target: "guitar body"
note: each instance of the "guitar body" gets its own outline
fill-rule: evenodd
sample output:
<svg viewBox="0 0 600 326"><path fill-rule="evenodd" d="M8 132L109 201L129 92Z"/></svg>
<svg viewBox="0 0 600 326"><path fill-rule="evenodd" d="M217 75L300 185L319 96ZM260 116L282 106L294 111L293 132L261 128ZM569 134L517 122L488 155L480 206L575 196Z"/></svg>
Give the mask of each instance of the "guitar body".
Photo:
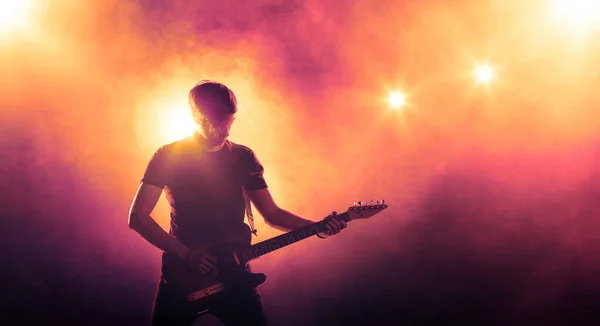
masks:
<svg viewBox="0 0 600 326"><path fill-rule="evenodd" d="M239 253L246 251L251 247L251 232L247 225L244 224L226 234L222 241L214 243L200 243L189 246L193 249L202 251L218 259L217 269L207 274L203 274L195 270L180 259L176 257L164 255L162 273L167 285L176 296L184 300L195 309L200 310L208 309L210 302L217 296L229 291L243 288L251 289L265 282L267 276L261 273L255 274L250 271L248 263Z"/></svg>

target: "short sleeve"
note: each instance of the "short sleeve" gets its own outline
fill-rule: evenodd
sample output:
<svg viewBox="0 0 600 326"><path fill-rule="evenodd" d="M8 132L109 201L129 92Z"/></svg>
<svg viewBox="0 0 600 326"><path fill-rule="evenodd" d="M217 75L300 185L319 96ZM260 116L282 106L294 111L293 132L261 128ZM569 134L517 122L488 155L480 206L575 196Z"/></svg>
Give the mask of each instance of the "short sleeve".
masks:
<svg viewBox="0 0 600 326"><path fill-rule="evenodd" d="M264 168L256 156L253 151L248 149L246 153L245 168L245 178L243 186L245 190L249 192L267 188L267 184L265 179L263 175L264 171Z"/></svg>
<svg viewBox="0 0 600 326"><path fill-rule="evenodd" d="M168 159L166 151L164 147L160 147L154 154L148 163L141 182L149 184L163 188L167 185L169 181L169 177L168 177L170 169L168 165L169 159Z"/></svg>

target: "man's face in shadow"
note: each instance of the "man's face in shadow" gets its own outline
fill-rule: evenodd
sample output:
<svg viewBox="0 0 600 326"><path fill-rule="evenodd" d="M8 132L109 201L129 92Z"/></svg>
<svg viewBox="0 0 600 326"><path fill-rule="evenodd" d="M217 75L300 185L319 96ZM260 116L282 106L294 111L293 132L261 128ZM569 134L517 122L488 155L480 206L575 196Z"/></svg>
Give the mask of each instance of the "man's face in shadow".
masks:
<svg viewBox="0 0 600 326"><path fill-rule="evenodd" d="M214 146L220 146L224 144L230 135L230 130L235 119L235 114L225 114L227 115L215 116L207 116L201 120L200 127L203 134L211 147Z"/></svg>

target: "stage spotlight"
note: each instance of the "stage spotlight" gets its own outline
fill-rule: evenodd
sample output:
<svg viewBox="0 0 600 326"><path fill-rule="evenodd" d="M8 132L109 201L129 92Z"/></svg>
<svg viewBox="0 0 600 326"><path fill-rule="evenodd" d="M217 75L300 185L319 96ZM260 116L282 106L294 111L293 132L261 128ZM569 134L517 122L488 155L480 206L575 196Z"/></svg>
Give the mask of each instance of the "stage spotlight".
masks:
<svg viewBox="0 0 600 326"><path fill-rule="evenodd" d="M162 123L162 132L165 137L165 140L170 141L175 141L186 137L192 135L196 128L196 126L193 120L189 109L185 106L181 106L176 109L173 108L162 111L162 115L161 119Z"/></svg>
<svg viewBox="0 0 600 326"><path fill-rule="evenodd" d="M494 76L494 70L488 65L478 65L476 68L474 73L477 83L484 84L488 84L493 80Z"/></svg>
<svg viewBox="0 0 600 326"><path fill-rule="evenodd" d="M568 24L578 33L585 33L597 28L600 27L600 0L552 0L550 3L550 9L555 18Z"/></svg>
<svg viewBox="0 0 600 326"><path fill-rule="evenodd" d="M0 33L10 31L14 29L20 29L27 28L29 24L29 17L31 10L32 5L30 0L0 0Z"/></svg>
<svg viewBox="0 0 600 326"><path fill-rule="evenodd" d="M387 101L390 107L394 109L398 109L398 110L402 108L406 105L406 96L400 92L399 91L390 92Z"/></svg>

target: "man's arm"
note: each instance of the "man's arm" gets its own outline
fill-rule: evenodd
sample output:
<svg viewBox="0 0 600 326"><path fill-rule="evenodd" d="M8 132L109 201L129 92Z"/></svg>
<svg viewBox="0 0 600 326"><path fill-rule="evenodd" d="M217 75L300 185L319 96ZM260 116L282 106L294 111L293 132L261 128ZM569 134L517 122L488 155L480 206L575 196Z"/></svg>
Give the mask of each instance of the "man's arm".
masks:
<svg viewBox="0 0 600 326"><path fill-rule="evenodd" d="M291 213L281 208L275 203L263 177L263 167L251 150L248 154L248 168L247 166L248 176L244 188L249 189L248 194L249 199L252 201L259 212L264 218L266 223L270 226L283 231L289 231L307 226L316 222L308 220ZM346 223L335 218L336 213L334 212L323 220L325 229L329 235L337 234L342 229L346 227Z"/></svg>
<svg viewBox="0 0 600 326"><path fill-rule="evenodd" d="M310 220L304 219L281 208L276 204L268 188L258 190L248 193L249 198L254 204L258 211L264 218L267 224L282 231L289 231L306 226L315 222Z"/></svg>
<svg viewBox="0 0 600 326"><path fill-rule="evenodd" d="M142 182L137 191L131 206L129 214L129 219L128 223L130 228L134 230L150 243L156 247L168 253L175 255L185 261L189 249L176 238L167 233L150 215L154 209L161 195L163 189L159 187Z"/></svg>

